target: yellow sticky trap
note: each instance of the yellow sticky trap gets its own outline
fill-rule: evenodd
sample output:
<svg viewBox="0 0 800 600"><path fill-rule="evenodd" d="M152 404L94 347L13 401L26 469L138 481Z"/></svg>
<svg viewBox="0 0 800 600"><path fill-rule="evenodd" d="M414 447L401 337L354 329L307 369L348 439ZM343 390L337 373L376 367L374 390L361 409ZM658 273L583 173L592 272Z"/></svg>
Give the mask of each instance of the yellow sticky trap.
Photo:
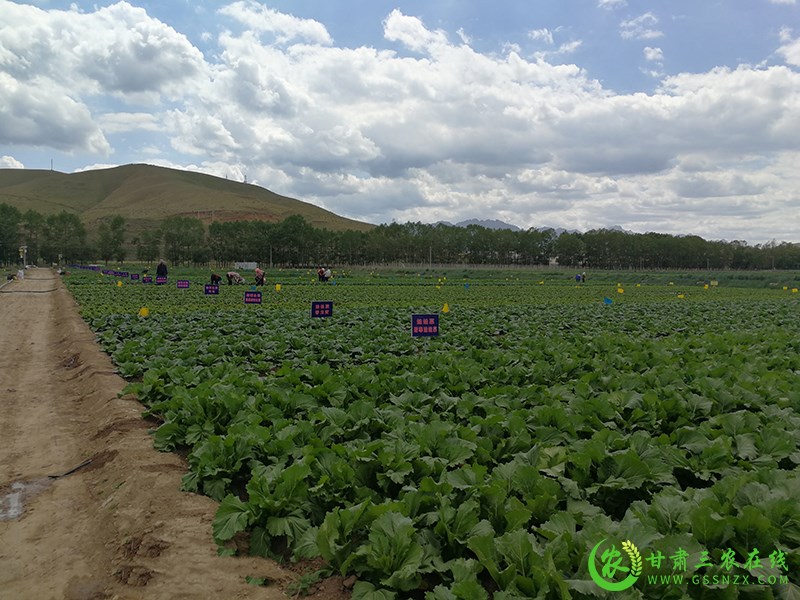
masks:
<svg viewBox="0 0 800 600"><path fill-rule="evenodd" d="M624 294L624 289L622 287L618 287L617 289L617 293L622 294Z"/></svg>
<svg viewBox="0 0 800 600"><path fill-rule="evenodd" d="M122 281L117 281L117 287L122 287L123 284Z"/></svg>
<svg viewBox="0 0 800 600"><path fill-rule="evenodd" d="M708 284L704 284L704 289L707 289L705 290L709 289L709 285Z"/></svg>
<svg viewBox="0 0 800 600"><path fill-rule="evenodd" d="M685 294L679 294L676 296L680 299L685 299Z"/></svg>
<svg viewBox="0 0 800 600"><path fill-rule="evenodd" d="M276 292L280 292L281 290L281 284L277 283L276 285L275 283L275 290Z"/></svg>
<svg viewBox="0 0 800 600"><path fill-rule="evenodd" d="M798 293L798 288L792 288L791 293Z"/></svg>
<svg viewBox="0 0 800 600"><path fill-rule="evenodd" d="M783 286L783 291L787 291L788 290L788 286Z"/></svg>
<svg viewBox="0 0 800 600"><path fill-rule="evenodd" d="M674 282L669 282L668 285L670 286L674 286Z"/></svg>
<svg viewBox="0 0 800 600"><path fill-rule="evenodd" d="M444 313L449 313L449 306L446 302L443 306L442 311Z"/></svg>
<svg viewBox="0 0 800 600"><path fill-rule="evenodd" d="M637 283L636 285L635 283L635 287L639 288L640 286L641 288L641 284Z"/></svg>
<svg viewBox="0 0 800 600"><path fill-rule="evenodd" d="M540 285L544 285L544 281L542 280L537 283Z"/></svg>
<svg viewBox="0 0 800 600"><path fill-rule="evenodd" d="M145 317L149 316L150 312L148 307L143 307L139 309L138 314L139 317Z"/></svg>

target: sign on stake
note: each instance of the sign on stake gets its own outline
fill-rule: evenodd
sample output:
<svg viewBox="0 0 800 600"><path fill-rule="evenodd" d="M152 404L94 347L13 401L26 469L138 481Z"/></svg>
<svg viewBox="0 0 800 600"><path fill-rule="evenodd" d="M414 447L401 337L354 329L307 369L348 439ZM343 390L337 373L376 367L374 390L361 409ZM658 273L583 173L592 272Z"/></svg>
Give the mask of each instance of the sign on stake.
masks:
<svg viewBox="0 0 800 600"><path fill-rule="evenodd" d="M312 301L311 306L311 318L318 318L331 317L333 308L333 301Z"/></svg>
<svg viewBox="0 0 800 600"><path fill-rule="evenodd" d="M439 314L414 314L412 317L412 337L429 337L438 336L439 332Z"/></svg>

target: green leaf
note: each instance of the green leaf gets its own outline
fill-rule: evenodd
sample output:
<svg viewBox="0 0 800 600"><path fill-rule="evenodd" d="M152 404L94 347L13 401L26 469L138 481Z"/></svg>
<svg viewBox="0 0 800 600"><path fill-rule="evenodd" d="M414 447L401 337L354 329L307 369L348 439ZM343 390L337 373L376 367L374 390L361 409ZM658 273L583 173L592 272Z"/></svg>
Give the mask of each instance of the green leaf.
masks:
<svg viewBox="0 0 800 600"><path fill-rule="evenodd" d="M267 531L263 527L257 526L253 528L250 534L250 539L249 550L251 555L260 556L267 558L271 557L270 537Z"/></svg>
<svg viewBox="0 0 800 600"><path fill-rule="evenodd" d="M292 558L296 561L307 559L312 559L320 556L319 546L317 545L318 527L310 527L295 541Z"/></svg>
<svg viewBox="0 0 800 600"><path fill-rule="evenodd" d="M421 573L430 570L430 565L425 564L426 554L416 538L414 526L411 519L391 510L381 515L373 522L369 535L369 542L363 550L366 557L368 566L383 576L381 583L391 588L407 591L417 588L421 581Z"/></svg>
<svg viewBox="0 0 800 600"><path fill-rule="evenodd" d="M228 495L221 503L216 513L212 526L214 540L219 543L230 540L235 534L245 530L250 522L251 514L247 505L233 495Z"/></svg>
<svg viewBox="0 0 800 600"><path fill-rule="evenodd" d="M377 588L369 582L359 581L354 584L351 600L395 600L397 597L396 593L388 590Z"/></svg>

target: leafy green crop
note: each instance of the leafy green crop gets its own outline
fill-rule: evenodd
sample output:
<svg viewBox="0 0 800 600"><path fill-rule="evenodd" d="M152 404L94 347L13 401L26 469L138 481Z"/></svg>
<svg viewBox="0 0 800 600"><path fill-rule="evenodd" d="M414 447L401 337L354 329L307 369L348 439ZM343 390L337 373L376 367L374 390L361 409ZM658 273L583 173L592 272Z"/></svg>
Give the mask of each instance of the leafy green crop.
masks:
<svg viewBox="0 0 800 600"><path fill-rule="evenodd" d="M776 290L695 290L683 301L667 286L630 288L609 306L601 299L614 292L602 287L540 286L535 282L487 282L471 286L363 280L324 287L309 283L288 284L264 306L243 308L232 291L217 305L194 305L179 290L109 285L87 276L73 288L92 327L150 416L160 420L153 438L158 449L185 451L190 466L182 486L221 501L212 535L221 545L248 531L250 553L286 560L325 559L329 572L358 575L353 598L497 599L594 597L604 593L590 581L586 565L590 548L608 536L634 540L642 548L708 550L716 561L727 547L743 557L753 547L785 551L790 574L800 569L800 387L800 322L795 299ZM714 590L685 583L669 590L642 582L618 597L706 597ZM410 311L437 311L446 300L451 312L440 314L440 338L411 339ZM332 320L309 319L306 303L323 293L337 303ZM763 597L796 595L798 580L764 587ZM153 308L147 319L135 315L145 301Z"/></svg>

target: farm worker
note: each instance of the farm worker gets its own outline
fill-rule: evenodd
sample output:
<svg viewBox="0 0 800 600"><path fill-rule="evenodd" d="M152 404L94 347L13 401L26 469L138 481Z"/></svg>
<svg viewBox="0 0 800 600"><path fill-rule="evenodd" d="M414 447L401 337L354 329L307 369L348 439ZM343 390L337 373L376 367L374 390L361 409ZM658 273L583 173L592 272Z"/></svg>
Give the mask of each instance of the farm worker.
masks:
<svg viewBox="0 0 800 600"><path fill-rule="evenodd" d="M219 285L220 282L222 278L217 274L212 272L211 277L211 284L214 285Z"/></svg>
<svg viewBox="0 0 800 600"><path fill-rule="evenodd" d="M324 276L325 278L325 270L324 268L320 266L317 271L318 276L318 280L321 282L325 281Z"/></svg>
<svg viewBox="0 0 800 600"><path fill-rule="evenodd" d="M585 282L586 278L586 274L584 271L581 275L581 282Z"/></svg>
<svg viewBox="0 0 800 600"><path fill-rule="evenodd" d="M328 281L332 276L332 273L330 269L328 268L326 268L324 272L324 281Z"/></svg>
<svg viewBox="0 0 800 600"><path fill-rule="evenodd" d="M256 268L255 271L255 285L258 286L263 286L265 282L264 272L260 268Z"/></svg>
<svg viewBox="0 0 800 600"><path fill-rule="evenodd" d="M581 274L576 274L575 279L576 282L579 283L581 282Z"/></svg>
<svg viewBox="0 0 800 600"><path fill-rule="evenodd" d="M163 260L160 260L157 267L156 271L156 275L159 277L166 277L168 273L168 271L167 266Z"/></svg>
<svg viewBox="0 0 800 600"><path fill-rule="evenodd" d="M229 271L226 275L228 281L228 285L236 284L240 284L244 283L244 280L237 272Z"/></svg>

